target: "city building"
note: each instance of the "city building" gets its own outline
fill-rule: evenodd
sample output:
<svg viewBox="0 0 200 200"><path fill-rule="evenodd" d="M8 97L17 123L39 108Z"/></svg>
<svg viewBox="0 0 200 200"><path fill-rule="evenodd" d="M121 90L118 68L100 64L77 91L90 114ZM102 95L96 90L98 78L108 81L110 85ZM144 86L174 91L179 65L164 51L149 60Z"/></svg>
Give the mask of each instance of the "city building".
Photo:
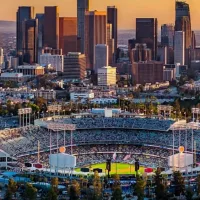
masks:
<svg viewBox="0 0 200 200"><path fill-rule="evenodd" d="M6 73L1 73L0 80L3 81L11 81L19 83L23 83L25 81L29 78L28 76L24 76L23 73L12 73L4 72Z"/></svg>
<svg viewBox="0 0 200 200"><path fill-rule="evenodd" d="M196 47L196 36L194 31L192 31L192 38L191 45L192 49L195 49Z"/></svg>
<svg viewBox="0 0 200 200"><path fill-rule="evenodd" d="M165 64L169 63L168 62L168 46L158 46L157 51L157 61L160 61L164 63Z"/></svg>
<svg viewBox="0 0 200 200"><path fill-rule="evenodd" d="M80 80L85 78L86 70L86 59L85 55L80 53L81 52L69 52L66 57L65 55L64 62L64 68L63 77L67 79L73 80L74 79Z"/></svg>
<svg viewBox="0 0 200 200"><path fill-rule="evenodd" d="M97 44L95 47L95 71L97 74L98 69L104 67L104 66L108 66L108 46L105 44Z"/></svg>
<svg viewBox="0 0 200 200"><path fill-rule="evenodd" d="M35 76L40 75L44 75L44 67L43 67L39 65L20 65L22 66L18 66L16 70L18 73L22 73L24 75Z"/></svg>
<svg viewBox="0 0 200 200"><path fill-rule="evenodd" d="M146 62L138 62L132 63L132 67L131 71L133 84L143 84L150 83L163 82L163 76L164 66L162 62L152 61L148 61Z"/></svg>
<svg viewBox="0 0 200 200"><path fill-rule="evenodd" d="M42 50L44 45L44 14L36 14L36 18L38 21L38 63L39 61L40 55L42 54Z"/></svg>
<svg viewBox="0 0 200 200"><path fill-rule="evenodd" d="M163 24L161 27L161 44L162 46L173 47L174 45L174 25L172 24Z"/></svg>
<svg viewBox="0 0 200 200"><path fill-rule="evenodd" d="M157 43L158 25L157 18L136 18L136 42L139 43L145 43L147 44L147 48L150 48L152 51L152 60L156 60L157 56Z"/></svg>
<svg viewBox="0 0 200 200"><path fill-rule="evenodd" d="M199 47L195 47L197 48L191 49L191 61L196 60L200 60L200 48Z"/></svg>
<svg viewBox="0 0 200 200"><path fill-rule="evenodd" d="M108 60L109 66L113 66L112 65L114 61L114 56L115 58L114 53L115 53L114 46L114 39L112 37L112 24L107 24L107 37L108 53Z"/></svg>
<svg viewBox="0 0 200 200"><path fill-rule="evenodd" d="M85 54L85 12L88 11L89 11L89 0L77 0L77 24L78 36L80 39L80 45L81 53L84 54Z"/></svg>
<svg viewBox="0 0 200 200"><path fill-rule="evenodd" d="M107 23L112 25L112 38L114 41L114 60L116 63L117 46L118 48L117 44L118 46L118 12L116 7L114 6L108 6L107 9Z"/></svg>
<svg viewBox="0 0 200 200"><path fill-rule="evenodd" d="M64 64L64 55L53 55L49 53L45 53L45 54L40 55L40 65L43 65L41 66L45 65L48 66L46 65L51 65L56 72L63 72Z"/></svg>
<svg viewBox="0 0 200 200"><path fill-rule="evenodd" d="M175 25L175 31L181 31L185 32L185 37L184 35L185 41L185 49L190 48L191 46L191 41L192 35L191 24L190 9L189 4L188 4L184 1L176 1L176 8Z"/></svg>
<svg viewBox="0 0 200 200"><path fill-rule="evenodd" d="M106 31L107 27L107 21L106 12L102 11L88 11L86 12L85 13L85 53L86 57L87 69L94 70L95 54L95 45L100 44L106 44L107 42L107 35Z"/></svg>
<svg viewBox="0 0 200 200"><path fill-rule="evenodd" d="M164 67L167 71L167 69L172 70L173 70L173 77L176 78L176 65L174 64L165 64Z"/></svg>
<svg viewBox="0 0 200 200"><path fill-rule="evenodd" d="M84 102L94 98L94 92L90 90L88 91L83 91L85 92L78 91L80 92L70 92L70 99L71 101L75 101L80 100L82 102Z"/></svg>
<svg viewBox="0 0 200 200"><path fill-rule="evenodd" d="M190 66L192 70L199 72L200 72L200 60L192 60L191 62L191 66Z"/></svg>
<svg viewBox="0 0 200 200"><path fill-rule="evenodd" d="M11 57L11 68L16 69L19 64L19 60L18 57Z"/></svg>
<svg viewBox="0 0 200 200"><path fill-rule="evenodd" d="M105 66L103 67L98 69L98 84L99 86L103 86L116 85L116 68L114 67L109 66Z"/></svg>
<svg viewBox="0 0 200 200"><path fill-rule="evenodd" d="M75 17L60 17L59 20L59 48L62 49L64 55L67 55L69 51L70 52L77 52L77 18Z"/></svg>
<svg viewBox="0 0 200 200"><path fill-rule="evenodd" d="M174 63L177 64L175 63L180 63L180 65L184 65L185 63L185 33L182 31L175 31L174 44Z"/></svg>
<svg viewBox="0 0 200 200"><path fill-rule="evenodd" d="M146 61L150 61L152 57L151 49L148 49L146 44L138 44L138 43L134 46L136 47L131 49L133 50L130 51L130 59L131 63L135 62Z"/></svg>
<svg viewBox="0 0 200 200"><path fill-rule="evenodd" d="M36 90L33 92L36 98L41 97L47 100L53 101L51 100L56 99L56 91L54 90Z"/></svg>
<svg viewBox="0 0 200 200"><path fill-rule="evenodd" d="M118 100L117 98L113 98L109 97L111 98L95 98L90 101L92 103L101 105L108 104L117 104Z"/></svg>
<svg viewBox="0 0 200 200"><path fill-rule="evenodd" d="M37 63L38 57L38 20L36 19L32 19L28 20L25 20L23 23L23 57L23 61L30 64Z"/></svg>
<svg viewBox="0 0 200 200"><path fill-rule="evenodd" d="M43 49L42 50L42 54L46 53L50 53L52 55L63 55L63 53L62 49L55 49L47 47Z"/></svg>
<svg viewBox="0 0 200 200"><path fill-rule="evenodd" d="M23 23L25 20L34 19L34 7L22 6L23 7L19 7L16 16L17 14L17 19L16 21L17 25L16 30L16 42L17 54L18 54L22 53L23 45Z"/></svg>
<svg viewBox="0 0 200 200"><path fill-rule="evenodd" d="M49 47L55 49L59 49L59 10L57 6L47 6L46 8L45 6L44 21L44 47Z"/></svg>
<svg viewBox="0 0 200 200"><path fill-rule="evenodd" d="M4 61L4 55L3 50L4 49L0 48L0 68L2 69Z"/></svg>
<svg viewBox="0 0 200 200"><path fill-rule="evenodd" d="M164 69L163 74L163 81L169 81L172 82L170 81L175 80L174 71L174 69L170 68L172 69L166 68L168 69Z"/></svg>

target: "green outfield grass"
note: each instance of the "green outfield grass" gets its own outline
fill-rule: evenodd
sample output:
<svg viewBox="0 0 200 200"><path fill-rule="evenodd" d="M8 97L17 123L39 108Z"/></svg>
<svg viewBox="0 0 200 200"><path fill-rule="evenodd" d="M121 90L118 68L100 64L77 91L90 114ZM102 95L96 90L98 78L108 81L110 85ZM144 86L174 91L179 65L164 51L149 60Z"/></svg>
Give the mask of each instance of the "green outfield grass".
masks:
<svg viewBox="0 0 200 200"><path fill-rule="evenodd" d="M132 163L132 165L124 163L112 163L111 166L111 170L110 174L135 174L135 167ZM90 168L92 171L95 168L99 168L103 170L104 173L106 168L106 163L101 163L99 164L94 164L89 166L85 166L83 167ZM139 173L143 174L144 170L144 167L140 166L140 168ZM75 169L75 171L80 172L80 168L76 168L78 169ZM107 174L107 171L106 172Z"/></svg>

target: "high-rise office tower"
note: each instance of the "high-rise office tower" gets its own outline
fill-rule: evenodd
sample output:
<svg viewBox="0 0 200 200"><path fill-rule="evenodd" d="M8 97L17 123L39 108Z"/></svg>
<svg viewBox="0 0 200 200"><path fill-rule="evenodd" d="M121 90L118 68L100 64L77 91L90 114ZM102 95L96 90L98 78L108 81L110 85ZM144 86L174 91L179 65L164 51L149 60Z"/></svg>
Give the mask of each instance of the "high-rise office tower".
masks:
<svg viewBox="0 0 200 200"><path fill-rule="evenodd" d="M163 62L164 64L168 64L168 47L166 46L158 45L157 52L157 60Z"/></svg>
<svg viewBox="0 0 200 200"><path fill-rule="evenodd" d="M66 55L64 59L64 71L63 76L67 79L83 79L85 78L86 68L86 59L85 55L78 52L70 52Z"/></svg>
<svg viewBox="0 0 200 200"><path fill-rule="evenodd" d="M133 83L134 84L143 84L150 83L163 82L163 76L164 66L162 62L152 61L149 61L145 62L137 62L133 63L131 68L131 72Z"/></svg>
<svg viewBox="0 0 200 200"><path fill-rule="evenodd" d="M95 51L95 45L100 44L106 44L107 42L107 36L106 32L107 26L106 12L102 11L87 11L85 14L85 52L87 60L87 68L93 70L95 66L94 67Z"/></svg>
<svg viewBox="0 0 200 200"><path fill-rule="evenodd" d="M147 48L146 44L137 44L136 43L135 48L132 49L130 53L131 54L130 57L131 63L135 62L146 61L150 61L152 56L151 53L151 49Z"/></svg>
<svg viewBox="0 0 200 200"><path fill-rule="evenodd" d="M112 37L112 24L107 24L107 37L108 53L108 62L109 66L112 66L113 65L114 57L114 39Z"/></svg>
<svg viewBox="0 0 200 200"><path fill-rule="evenodd" d="M191 36L192 38L191 24L190 9L189 4L183 1L176 1L176 10L175 27L175 31L184 31L185 33L185 48L187 49L191 47Z"/></svg>
<svg viewBox="0 0 200 200"><path fill-rule="evenodd" d="M4 55L3 50L4 49L0 48L0 69L2 69L4 61Z"/></svg>
<svg viewBox="0 0 200 200"><path fill-rule="evenodd" d="M114 59L116 63L117 46L118 38L118 19L117 15L118 17L117 8L114 6L108 6L107 9L107 22L108 24L112 24L112 37L114 40Z"/></svg>
<svg viewBox="0 0 200 200"><path fill-rule="evenodd" d="M182 31L175 31L174 44L174 62L175 64L179 63L181 65L185 65L185 33Z"/></svg>
<svg viewBox="0 0 200 200"><path fill-rule="evenodd" d="M156 60L157 56L157 35L158 29L157 31L158 25L157 27L158 21L157 23L157 18L137 18L136 21L136 42L139 43L145 43L147 44L147 48L150 48L152 51L152 60Z"/></svg>
<svg viewBox="0 0 200 200"><path fill-rule="evenodd" d="M164 46L173 47L174 45L174 25L172 24L163 24L161 27L161 45Z"/></svg>
<svg viewBox="0 0 200 200"><path fill-rule="evenodd" d="M80 39L80 48L82 53L85 53L85 41L84 43L85 37L85 12L88 11L89 11L89 0L77 0L77 22L78 22L77 24L78 36Z"/></svg>
<svg viewBox="0 0 200 200"><path fill-rule="evenodd" d="M59 20L59 48L63 50L63 54L66 55L69 53L67 52L77 52L77 18L75 17L60 17Z"/></svg>
<svg viewBox="0 0 200 200"><path fill-rule="evenodd" d="M45 47L49 47L55 49L59 49L59 10L57 6L54 6L50 7L45 7L44 24L44 45Z"/></svg>
<svg viewBox="0 0 200 200"><path fill-rule="evenodd" d="M32 19L28 20L25 20L23 23L23 48L24 62L29 64L36 63L38 59L38 20L36 19Z"/></svg>
<svg viewBox="0 0 200 200"><path fill-rule="evenodd" d="M16 19L17 26L16 31L17 43L16 41L17 45L16 43L17 49L17 54L21 54L22 53L23 45L23 21L31 19L35 18L34 17L34 7L19 7L17 12L16 14L17 20Z"/></svg>
<svg viewBox="0 0 200 200"><path fill-rule="evenodd" d="M42 54L42 50L44 45L44 14L36 14L36 18L38 21L38 63L39 61L40 55Z"/></svg>
<svg viewBox="0 0 200 200"><path fill-rule="evenodd" d="M97 72L99 68L101 68L105 66L108 66L108 45L104 44L97 44L95 47L95 72Z"/></svg>
<svg viewBox="0 0 200 200"><path fill-rule="evenodd" d="M192 38L191 45L192 49L195 49L196 47L196 36L194 31L192 31Z"/></svg>

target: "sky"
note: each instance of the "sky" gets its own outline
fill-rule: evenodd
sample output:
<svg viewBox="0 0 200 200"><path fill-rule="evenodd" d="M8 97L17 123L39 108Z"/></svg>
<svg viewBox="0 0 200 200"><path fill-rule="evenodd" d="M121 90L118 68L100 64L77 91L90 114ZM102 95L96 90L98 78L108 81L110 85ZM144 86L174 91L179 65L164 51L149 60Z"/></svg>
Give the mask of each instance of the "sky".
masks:
<svg viewBox="0 0 200 200"><path fill-rule="evenodd" d="M113 5L117 6L118 10L118 17L119 29L135 29L135 18L140 17L157 17L159 25L166 23L174 23L175 9L175 0L90 0L90 10L100 10L98 11L106 10L107 5ZM35 6L35 13L43 12L45 6L51 6L55 5L59 6L60 12L60 17L69 17L76 16L76 0L5 0L7 1L0 0L1 4L0 9L0 20L7 20L16 21L16 12L18 6ZM190 4L191 15L192 23L192 30L200 30L200 25L199 20L200 14L199 10L200 6L200 0L186 0L186 2Z"/></svg>

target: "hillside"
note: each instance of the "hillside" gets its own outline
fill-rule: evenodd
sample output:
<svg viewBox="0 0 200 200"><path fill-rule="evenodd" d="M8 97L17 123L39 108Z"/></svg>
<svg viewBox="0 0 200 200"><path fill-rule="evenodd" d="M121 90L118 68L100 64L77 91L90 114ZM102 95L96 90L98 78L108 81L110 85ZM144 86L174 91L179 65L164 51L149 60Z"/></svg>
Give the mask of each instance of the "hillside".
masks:
<svg viewBox="0 0 200 200"><path fill-rule="evenodd" d="M4 21L0 20L0 32L7 33L15 33L16 31L16 22L14 21Z"/></svg>

